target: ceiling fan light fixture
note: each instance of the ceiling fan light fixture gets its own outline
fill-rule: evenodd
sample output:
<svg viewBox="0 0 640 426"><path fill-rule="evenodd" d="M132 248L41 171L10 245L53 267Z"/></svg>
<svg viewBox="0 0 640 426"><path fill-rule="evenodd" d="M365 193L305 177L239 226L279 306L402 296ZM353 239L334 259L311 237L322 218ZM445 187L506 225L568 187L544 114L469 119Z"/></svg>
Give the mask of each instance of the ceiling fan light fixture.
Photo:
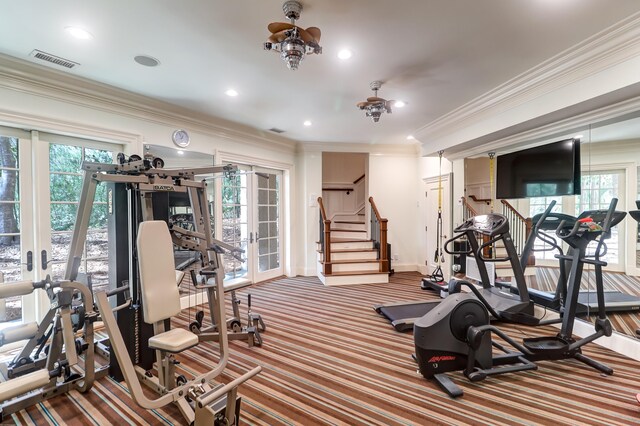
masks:
<svg viewBox="0 0 640 426"><path fill-rule="evenodd" d="M230 97L234 97L238 96L238 92L234 89L229 89L225 91L225 94Z"/></svg>
<svg viewBox="0 0 640 426"><path fill-rule="evenodd" d="M265 50L272 50L280 53L280 57L284 60L290 70L297 70L306 55L322 53L322 49L319 43L321 32L319 28L315 27L310 27L306 29L297 26L295 21L299 19L302 8L302 4L296 0L289 0L284 3L283 8L285 16L289 19L290 23L278 22L274 22L268 25L271 35L263 45Z"/></svg>
<svg viewBox="0 0 640 426"><path fill-rule="evenodd" d="M409 135L405 138L408 140L413 140L416 138L412 135Z"/></svg>
<svg viewBox="0 0 640 426"><path fill-rule="evenodd" d="M309 120L307 120L303 122L303 125L307 127L311 126L312 124L313 123Z"/></svg>
<svg viewBox="0 0 640 426"><path fill-rule="evenodd" d="M360 109L365 111L366 117L371 117L374 122L379 122L381 115L386 112L386 113L391 114L392 112L391 105L397 101L388 100L378 97L378 91L382 85L382 81L374 81L370 84L370 88L374 91L374 96L369 98L365 101L359 102L356 106Z"/></svg>
<svg viewBox="0 0 640 426"><path fill-rule="evenodd" d="M292 70L297 70L299 65L304 58L305 54L305 44L301 39L297 38L286 38L281 44L281 57L286 63L288 68Z"/></svg>
<svg viewBox="0 0 640 426"><path fill-rule="evenodd" d="M399 100L394 103L394 107L401 108L407 105L406 104L404 101Z"/></svg>

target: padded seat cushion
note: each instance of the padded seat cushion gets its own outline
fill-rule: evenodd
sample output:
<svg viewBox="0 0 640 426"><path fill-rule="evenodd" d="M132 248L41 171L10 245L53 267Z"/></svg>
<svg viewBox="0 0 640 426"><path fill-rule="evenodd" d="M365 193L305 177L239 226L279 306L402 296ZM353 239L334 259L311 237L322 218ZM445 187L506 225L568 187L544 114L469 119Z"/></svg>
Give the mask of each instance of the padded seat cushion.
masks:
<svg viewBox="0 0 640 426"><path fill-rule="evenodd" d="M179 328L175 328L149 338L149 348L156 350L160 350L175 353L180 352L197 345L199 340L197 335L185 329Z"/></svg>

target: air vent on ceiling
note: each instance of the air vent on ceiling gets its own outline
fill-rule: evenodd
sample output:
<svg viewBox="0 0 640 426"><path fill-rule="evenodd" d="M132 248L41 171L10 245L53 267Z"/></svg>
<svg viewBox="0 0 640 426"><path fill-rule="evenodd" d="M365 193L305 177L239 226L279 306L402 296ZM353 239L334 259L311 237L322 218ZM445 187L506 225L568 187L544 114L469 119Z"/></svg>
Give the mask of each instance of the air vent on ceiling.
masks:
<svg viewBox="0 0 640 426"><path fill-rule="evenodd" d="M278 128L273 127L275 128L273 128L267 129L270 131L276 133L283 133L286 131Z"/></svg>
<svg viewBox="0 0 640 426"><path fill-rule="evenodd" d="M80 64L57 56L35 49L29 55L35 58L41 60L70 69Z"/></svg>

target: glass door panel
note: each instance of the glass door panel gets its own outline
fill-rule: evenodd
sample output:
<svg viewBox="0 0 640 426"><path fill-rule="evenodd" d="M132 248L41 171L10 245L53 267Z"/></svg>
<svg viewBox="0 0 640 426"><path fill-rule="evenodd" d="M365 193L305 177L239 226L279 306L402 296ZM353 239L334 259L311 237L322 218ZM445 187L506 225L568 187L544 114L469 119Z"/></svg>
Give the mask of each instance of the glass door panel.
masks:
<svg viewBox="0 0 640 426"><path fill-rule="evenodd" d="M47 251L47 259L50 263L42 267L55 279L63 279L77 212L83 181L81 167L82 161L112 163L116 152L113 148L92 147L90 141L75 145L48 143L49 169L48 195L43 190L41 196L49 203L50 245L42 247ZM108 286L107 190L104 184L98 184L90 218L86 241L79 271L90 275L94 289Z"/></svg>
<svg viewBox="0 0 640 426"><path fill-rule="evenodd" d="M249 240L249 233L248 176L245 171L231 176L223 176L221 180L222 202L222 241L244 250L241 261L227 254L223 255L223 262L225 273L225 279L229 279L246 278L249 271L248 266L247 251Z"/></svg>
<svg viewBox="0 0 640 426"><path fill-rule="evenodd" d="M281 194L282 188L282 172L275 170L242 165L236 175L221 177L221 192L222 240L244 250L242 261L224 254L225 279L244 279L257 282L281 275L283 271L282 258Z"/></svg>
<svg viewBox="0 0 640 426"><path fill-rule="evenodd" d="M259 281L282 274L281 256L280 213L280 200L281 174L272 172L266 172L261 170L256 173L254 178L258 193L256 209L257 211L257 220L256 245L258 265L255 280Z"/></svg>
<svg viewBox="0 0 640 426"><path fill-rule="evenodd" d="M32 231L30 226L24 226L32 221L30 213L24 206L28 206L31 201L30 182L30 154L28 142L17 137L5 136L0 136L0 283L32 279L32 268L27 265L27 252L32 250L31 243ZM34 299L32 295L18 296L0 300L0 328L11 322L31 321L35 318Z"/></svg>

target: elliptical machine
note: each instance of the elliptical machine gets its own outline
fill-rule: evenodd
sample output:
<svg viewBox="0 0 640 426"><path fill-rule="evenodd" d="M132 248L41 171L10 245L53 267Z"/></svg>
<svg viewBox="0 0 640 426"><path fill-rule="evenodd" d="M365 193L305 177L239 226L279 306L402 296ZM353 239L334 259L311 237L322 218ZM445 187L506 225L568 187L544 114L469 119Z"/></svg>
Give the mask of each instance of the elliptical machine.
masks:
<svg viewBox="0 0 640 426"><path fill-rule="evenodd" d="M557 335L526 338L520 344L489 323L489 316L485 306L469 294L456 294L448 297L430 312L414 323L415 356L421 374L428 379L433 379L452 397L462 396L463 391L442 373L461 369L470 381L480 381L488 376L517 371L538 369L535 362L546 360L576 359L607 375L613 374L613 369L582 354L581 347L601 337L612 335L612 328L604 310L604 294L602 278L602 267L608 264L601 259L606 253L606 239L610 238L612 228L625 218L626 212L614 211L618 200L613 198L607 211L600 210L585 212L583 221L576 221L572 227L561 221L555 234L572 248L570 255L556 256L561 260L571 260L571 265L567 286L567 296L561 330ZM585 264L593 264L595 269L598 310L594 333L579 340L573 339L572 335L583 268ZM594 255L587 255L587 246L594 240L597 244ZM492 333L511 346L513 350L492 339ZM493 355L493 348L498 349L503 354Z"/></svg>
<svg viewBox="0 0 640 426"><path fill-rule="evenodd" d="M485 306L496 320L516 322L528 325L540 325L540 321L534 317L534 305L529 296L522 267L510 233L509 222L505 216L497 213L475 216L470 218L454 229L455 236L445 243L444 250L451 255L462 254L475 257L482 288L478 289L476 286L465 280L452 280L449 285L449 294L458 293L462 285L468 287ZM486 263L491 262L506 262L510 262L516 284L519 291L515 294L491 284ZM499 242L502 242L506 251L506 257L486 257L484 251ZM453 243L462 239L466 239L468 250L461 251L449 248ZM477 235L482 235L483 243L479 244Z"/></svg>

